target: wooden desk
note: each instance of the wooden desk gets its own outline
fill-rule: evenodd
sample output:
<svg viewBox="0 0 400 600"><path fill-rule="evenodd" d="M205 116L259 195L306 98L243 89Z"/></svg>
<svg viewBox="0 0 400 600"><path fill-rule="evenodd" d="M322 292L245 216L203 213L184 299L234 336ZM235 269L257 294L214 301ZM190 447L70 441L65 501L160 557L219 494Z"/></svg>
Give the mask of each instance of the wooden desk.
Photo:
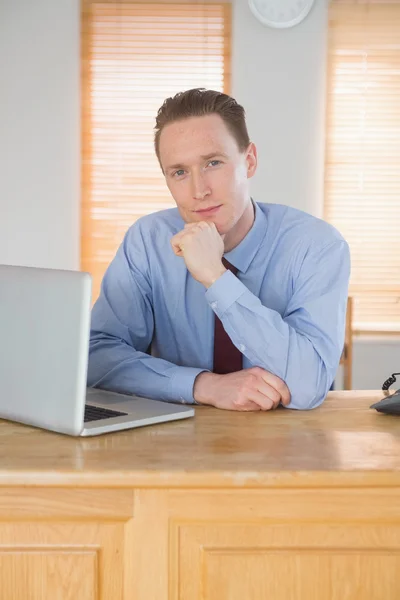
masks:
<svg viewBox="0 0 400 600"><path fill-rule="evenodd" d="M400 596L400 418L381 415L367 408L382 392L331 392L322 407L307 413L281 409L270 413L232 413L204 407L198 408L194 419L112 434L96 438L76 439L0 421L0 599L5 600L271 600L398 600Z"/></svg>

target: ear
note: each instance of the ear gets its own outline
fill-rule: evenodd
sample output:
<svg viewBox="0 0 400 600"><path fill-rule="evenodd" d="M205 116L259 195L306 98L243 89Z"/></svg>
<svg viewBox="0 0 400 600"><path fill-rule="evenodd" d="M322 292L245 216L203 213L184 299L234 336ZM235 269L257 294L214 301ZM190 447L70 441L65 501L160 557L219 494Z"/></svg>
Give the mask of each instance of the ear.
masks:
<svg viewBox="0 0 400 600"><path fill-rule="evenodd" d="M253 177L256 171L257 167L257 150L255 145L252 141L248 147L246 151L247 176L249 178Z"/></svg>

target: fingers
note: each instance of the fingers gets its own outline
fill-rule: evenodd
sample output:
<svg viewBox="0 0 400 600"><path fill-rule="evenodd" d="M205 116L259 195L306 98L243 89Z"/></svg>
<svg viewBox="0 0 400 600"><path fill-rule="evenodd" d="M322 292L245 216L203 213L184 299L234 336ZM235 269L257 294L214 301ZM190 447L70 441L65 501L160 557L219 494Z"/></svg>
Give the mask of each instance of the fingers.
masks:
<svg viewBox="0 0 400 600"><path fill-rule="evenodd" d="M265 401L266 410L273 409L277 408L281 401L281 395L278 391L268 384L262 380L258 385L258 390L262 395Z"/></svg>
<svg viewBox="0 0 400 600"><path fill-rule="evenodd" d="M265 397L262 393L255 390L256 391L251 392L247 397L241 400L237 400L234 404L234 410L241 411L266 411L273 410L274 406L272 400Z"/></svg>
<svg viewBox="0 0 400 600"><path fill-rule="evenodd" d="M183 256L183 249L182 234L181 232L172 237L171 241L171 245L175 255L179 256Z"/></svg>
<svg viewBox="0 0 400 600"><path fill-rule="evenodd" d="M258 410L267 411L276 409L279 405L281 401L281 395L271 386L263 382L257 384L257 387L251 389L247 389L243 397L236 402L238 410ZM256 405L257 408L245 408L249 405Z"/></svg>
<svg viewBox="0 0 400 600"><path fill-rule="evenodd" d="M223 242L227 234L222 234L219 232L217 227L214 222L211 222L206 224L211 227L211 229L215 230L216 234L217 232L220 237L222 237L221 238Z"/></svg>
<svg viewBox="0 0 400 600"><path fill-rule="evenodd" d="M245 401L248 399L258 404L261 410L267 410L276 409L280 403L287 407L291 399L290 391L284 381L277 376L260 367L253 367L247 371L246 379L243 383L241 398Z"/></svg>
<svg viewBox="0 0 400 600"><path fill-rule="evenodd" d="M235 403L238 410L242 410L249 403L253 403L257 405L259 410L267 411L275 408L279 405L281 398L280 394L253 373L248 373L245 384L243 385Z"/></svg>
<svg viewBox="0 0 400 600"><path fill-rule="evenodd" d="M277 376L263 369L258 368L259 372L261 378L266 384L272 388L278 393L280 397L280 401L284 406L288 406L291 400L291 395L289 389L283 380Z"/></svg>
<svg viewBox="0 0 400 600"><path fill-rule="evenodd" d="M270 410L274 408L274 402L271 398L267 397L264 393L258 390L254 390L248 393L248 399L257 404L260 410L266 411Z"/></svg>
<svg viewBox="0 0 400 600"><path fill-rule="evenodd" d="M171 240L171 245L174 252L177 256L183 257L184 253L184 245L185 239L187 240L189 236L193 236L198 231L208 228L209 224L206 222L200 222L196 223L189 223L185 224L184 229L177 233Z"/></svg>
<svg viewBox="0 0 400 600"><path fill-rule="evenodd" d="M172 249L177 256L184 256L184 247L199 233L207 229L216 229L214 223L207 223L207 221L200 221L197 223L186 223L183 229L176 234L171 239L171 243Z"/></svg>
<svg viewBox="0 0 400 600"><path fill-rule="evenodd" d="M261 406L259 405L260 404L249 399L244 399L246 400L236 402L230 409L233 410L243 412L248 412L252 411L254 412L262 410Z"/></svg>
<svg viewBox="0 0 400 600"><path fill-rule="evenodd" d="M185 239L187 240L187 230L183 230L179 232L176 235L171 238L171 245L175 254L178 256L182 256L183 258L184 247L184 243Z"/></svg>
<svg viewBox="0 0 400 600"><path fill-rule="evenodd" d="M184 227L184 231L186 232L197 228L198 229L204 229L209 227L215 224L211 223L208 223L204 221L200 221L198 222L190 223L186 223Z"/></svg>

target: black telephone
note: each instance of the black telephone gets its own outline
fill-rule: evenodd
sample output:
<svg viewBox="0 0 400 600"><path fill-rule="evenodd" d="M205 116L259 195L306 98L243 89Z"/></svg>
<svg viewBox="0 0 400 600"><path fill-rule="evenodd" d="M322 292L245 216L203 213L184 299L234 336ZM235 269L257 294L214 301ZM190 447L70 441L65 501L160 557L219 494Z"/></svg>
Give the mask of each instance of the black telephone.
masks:
<svg viewBox="0 0 400 600"><path fill-rule="evenodd" d="M385 397L376 403L372 404L370 408L373 408L380 412L388 414L395 414L400 415L400 388L397 391L390 395ZM382 390L387 391L392 384L396 382L396 375L400 375L400 373L393 373L384 383L382 386Z"/></svg>

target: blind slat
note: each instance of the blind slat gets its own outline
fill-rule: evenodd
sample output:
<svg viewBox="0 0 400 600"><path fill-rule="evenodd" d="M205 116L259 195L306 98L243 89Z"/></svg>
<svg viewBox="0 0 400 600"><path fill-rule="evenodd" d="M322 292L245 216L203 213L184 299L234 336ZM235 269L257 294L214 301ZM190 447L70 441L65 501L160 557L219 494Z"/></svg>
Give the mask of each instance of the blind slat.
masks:
<svg viewBox="0 0 400 600"><path fill-rule="evenodd" d="M185 89L203 87L229 92L230 62L230 5L223 3L209 4L205 2L166 4L82 0L82 140L81 267L93 275L93 301L98 295L102 277L126 231L137 218L152 212L175 206L167 188L154 152L153 131L157 111L165 98Z"/></svg>
<svg viewBox="0 0 400 600"><path fill-rule="evenodd" d="M329 47L325 185L325 218L338 228L350 244L352 259L352 271L350 291L354 298L353 308L355 328L360 331L400 331L400 48L400 2L357 2L353 0L333 0L329 10Z"/></svg>

